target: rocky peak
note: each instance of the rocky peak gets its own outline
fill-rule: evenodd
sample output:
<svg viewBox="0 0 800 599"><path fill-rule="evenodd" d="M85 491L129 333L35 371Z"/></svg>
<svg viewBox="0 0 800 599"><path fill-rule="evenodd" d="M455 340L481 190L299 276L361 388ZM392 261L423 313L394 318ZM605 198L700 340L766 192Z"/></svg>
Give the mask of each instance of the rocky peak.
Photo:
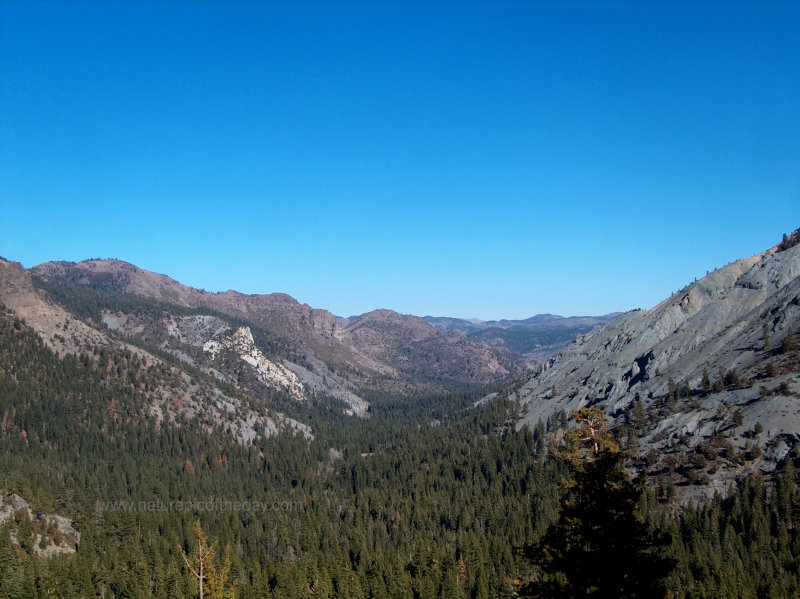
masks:
<svg viewBox="0 0 800 599"><path fill-rule="evenodd" d="M19 296L33 293L34 289L31 280L19 262L9 261L0 258L0 298L4 301L7 296Z"/></svg>

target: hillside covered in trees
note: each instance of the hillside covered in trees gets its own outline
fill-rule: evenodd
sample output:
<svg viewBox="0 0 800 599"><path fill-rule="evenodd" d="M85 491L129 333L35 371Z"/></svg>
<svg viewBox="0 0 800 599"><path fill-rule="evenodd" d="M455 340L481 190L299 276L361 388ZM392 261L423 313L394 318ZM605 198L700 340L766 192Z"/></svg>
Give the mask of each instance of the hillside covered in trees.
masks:
<svg viewBox="0 0 800 599"><path fill-rule="evenodd" d="M298 433L256 438L246 445L200 422L203 416L161 422L143 408L147 389L172 372L153 365L146 367L134 353L108 347L94 355L55 354L20 320L6 310L0 320L0 477L5 504L14 496L24 499L31 509L11 511L0 528L0 597L197 597L197 581L188 565L197 553L195 522L216 548L216 571L224 571L226 554L230 560L225 592L243 598L358 597L510 597L541 577L541 567L527 559L524 548L539 545L560 515L564 481L572 476L565 460L547 451L548 431L540 428L516 430L511 421L518 407L502 395L479 408L471 409L480 392L417 398L375 398L369 420L354 419L322 405L298 405L315 432L313 440ZM745 479L723 499L675 513L669 498L644 486L634 502L636 519L667 538L662 551L674 564L660 588L669 597L794 597L798 592L800 494L797 489L796 456L791 455L773 480ZM71 522L80 535L73 551L45 552L53 544L71 545L44 515L57 514Z"/></svg>

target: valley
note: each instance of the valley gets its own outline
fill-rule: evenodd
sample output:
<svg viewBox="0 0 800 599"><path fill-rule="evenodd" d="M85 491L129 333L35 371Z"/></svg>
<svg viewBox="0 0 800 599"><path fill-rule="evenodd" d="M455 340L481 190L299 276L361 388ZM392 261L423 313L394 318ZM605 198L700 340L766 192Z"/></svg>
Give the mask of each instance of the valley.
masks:
<svg viewBox="0 0 800 599"><path fill-rule="evenodd" d="M744 596L792 597L797 591L797 468L800 464L800 287L800 232L773 248L718 269L649 310L602 317L564 318L544 314L525 321L487 322L408 316L382 309L346 319L298 303L289 296L204 292L117 260L48 263L26 270L14 262L0 260L0 417L0 561L8 575L0 584L1 597L44 596L53 588L62 597L193 597L197 589L180 551L191 557L195 521L218 547L218 560L230 549L226 589L240 597L512 597L531 590L542 575L524 549L543 542L563 507L571 467L559 454L572 426L568 415L579 408L601 408L629 471L642 486L635 517L662 531L670 569L662 584L672 597L694 597L728 588L748 589ZM515 331L541 350L572 332L575 338L534 368L533 352L518 353L503 331ZM738 566L720 556L739 555Z"/></svg>

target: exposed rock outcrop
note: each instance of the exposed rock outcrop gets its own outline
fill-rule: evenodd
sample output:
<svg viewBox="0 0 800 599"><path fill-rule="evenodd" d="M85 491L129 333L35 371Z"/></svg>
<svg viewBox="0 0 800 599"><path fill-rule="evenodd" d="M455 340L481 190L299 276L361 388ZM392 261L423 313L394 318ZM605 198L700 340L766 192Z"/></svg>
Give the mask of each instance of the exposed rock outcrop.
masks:
<svg viewBox="0 0 800 599"><path fill-rule="evenodd" d="M283 366L270 361L263 354L256 346L251 331L249 327L240 327L231 334L227 334L228 329L221 329L214 337L203 344L203 351L209 353L212 360L223 350L231 350L242 360L254 368L263 382L282 388L294 398L302 401L306 399L302 383L295 373Z"/></svg>
<svg viewBox="0 0 800 599"><path fill-rule="evenodd" d="M566 413L586 405L599 405L620 424L631 421L631 411L638 400L648 417L639 435L642 447L670 449L679 441L689 449L716 435L724 435L735 449L744 451L756 444L763 445L764 453L750 464L769 471L800 438L800 402L795 395L800 389L800 371L796 351L783 341L800 332L800 245L781 252L776 248L730 264L693 283L650 310L626 312L608 324L581 337L548 362L518 391L525 414L519 424L535 426L539 420L546 421L562 410Z"/></svg>
<svg viewBox="0 0 800 599"><path fill-rule="evenodd" d="M28 546L33 554L43 557L50 557L55 555L75 553L77 545L80 541L80 533L73 522L64 516L56 514L47 514L34 510L28 502L17 494L4 491L0 491L0 525L9 522L11 527L10 536L12 542L19 545L24 544ZM20 531L20 527L28 529L23 539Z"/></svg>

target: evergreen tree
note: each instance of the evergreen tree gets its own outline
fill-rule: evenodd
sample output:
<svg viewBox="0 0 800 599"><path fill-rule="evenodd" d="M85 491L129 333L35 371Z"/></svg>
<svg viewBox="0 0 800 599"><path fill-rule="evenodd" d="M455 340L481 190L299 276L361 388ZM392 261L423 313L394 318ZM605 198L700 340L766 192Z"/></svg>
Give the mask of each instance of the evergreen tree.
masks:
<svg viewBox="0 0 800 599"><path fill-rule="evenodd" d="M22 574L16 551L10 540L10 529L8 523L0 528L0 572L0 597L11 599L23 598L23 585Z"/></svg>
<svg viewBox="0 0 800 599"><path fill-rule="evenodd" d="M197 581L199 599L235 599L235 589L227 585L228 577L231 567L230 548L227 549L222 567L218 569L215 563L215 551L216 543L212 543L209 547L208 541L202 530L200 521L196 520L194 527L195 544L198 550L190 559L181 548L181 554L186 565L192 575Z"/></svg>
<svg viewBox="0 0 800 599"><path fill-rule="evenodd" d="M793 332L790 329L788 333L784 339L782 343L782 348L783 352L787 353L794 349L795 345L795 340Z"/></svg>
<svg viewBox="0 0 800 599"><path fill-rule="evenodd" d="M703 370L701 382L702 389L704 393L708 393L711 389L711 386L709 374L708 364L706 364Z"/></svg>
<svg viewBox="0 0 800 599"><path fill-rule="evenodd" d="M541 571L540 578L522 588L523 595L538 597L650 598L660 596L663 580L674 567L675 562L663 556L663 550L672 542L667 534L658 530L651 530L640 512L642 482L631 481L622 463L625 456L608 431L602 411L598 408L581 408L570 416L578 425L566 434L566 448L556 453L566 462L573 476L562 499L560 517L547 531L540 543L527 547L524 553Z"/></svg>

